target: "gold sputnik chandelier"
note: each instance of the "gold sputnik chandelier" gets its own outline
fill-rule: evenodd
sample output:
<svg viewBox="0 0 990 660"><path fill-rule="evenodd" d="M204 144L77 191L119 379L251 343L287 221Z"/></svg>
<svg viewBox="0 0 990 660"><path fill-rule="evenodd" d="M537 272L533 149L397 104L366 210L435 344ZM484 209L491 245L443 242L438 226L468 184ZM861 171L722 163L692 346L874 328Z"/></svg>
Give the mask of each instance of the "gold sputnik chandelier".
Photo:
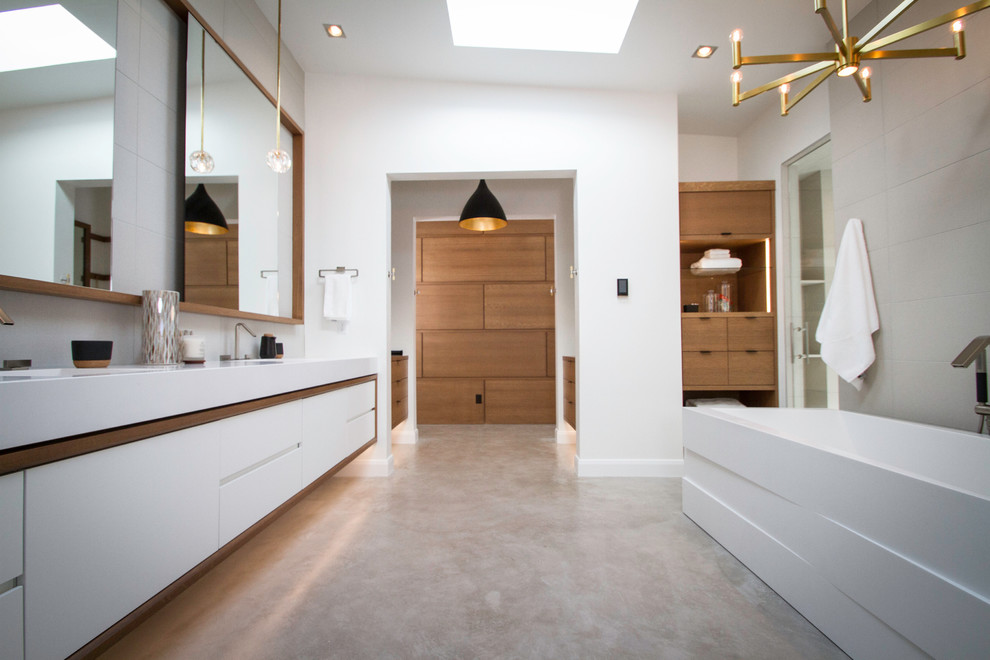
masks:
<svg viewBox="0 0 990 660"><path fill-rule="evenodd" d="M963 17L990 7L990 0L981 0L885 37L878 36L918 0L904 0L862 38L850 36L847 0L842 0L841 32L826 5L826 0L814 0L815 13L822 17L835 44L836 51L743 57L741 51L742 31L737 29L730 35L733 51L732 98L733 107L743 101L775 88L779 90L781 115L786 116L789 110L834 73L841 77L852 77L857 84L866 103L871 100L870 68L861 65L863 60L944 57L965 58L965 41ZM817 62L795 72L745 92L740 91L742 75L739 69L745 65L788 63ZM897 50L887 50L888 46L945 24L950 24L954 40L953 47ZM815 78L791 98L791 83L814 74Z"/></svg>

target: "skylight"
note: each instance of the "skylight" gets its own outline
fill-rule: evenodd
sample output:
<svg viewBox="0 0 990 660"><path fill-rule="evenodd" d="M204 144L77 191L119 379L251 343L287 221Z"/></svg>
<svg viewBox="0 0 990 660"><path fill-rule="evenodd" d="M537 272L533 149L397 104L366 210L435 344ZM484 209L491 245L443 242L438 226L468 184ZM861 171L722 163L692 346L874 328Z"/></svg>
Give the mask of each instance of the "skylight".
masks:
<svg viewBox="0 0 990 660"><path fill-rule="evenodd" d="M639 0L446 0L454 46L602 53L618 54Z"/></svg>
<svg viewBox="0 0 990 660"><path fill-rule="evenodd" d="M59 4L0 12L0 41L3 45L0 55L0 72L34 68L71 63L115 58L115 49Z"/></svg>

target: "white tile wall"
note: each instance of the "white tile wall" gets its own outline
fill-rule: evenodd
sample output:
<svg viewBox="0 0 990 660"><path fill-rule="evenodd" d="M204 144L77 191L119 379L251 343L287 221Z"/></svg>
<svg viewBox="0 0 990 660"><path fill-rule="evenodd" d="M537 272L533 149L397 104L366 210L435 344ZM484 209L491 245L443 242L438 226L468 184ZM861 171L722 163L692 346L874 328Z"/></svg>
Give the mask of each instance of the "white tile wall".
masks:
<svg viewBox="0 0 990 660"><path fill-rule="evenodd" d="M862 392L845 385L840 388L841 408L975 431L973 369L953 369L950 362L972 337L990 333L990 186L986 175L990 157L990 11L966 19L968 58L887 62L874 67L874 101L864 106L855 90L834 81L829 88L831 133L835 151L834 174L837 238L849 217L860 217L864 221L882 328L874 337L878 360L870 369ZM960 2L937 0L916 5L894 29L917 23L958 7ZM951 36L938 29L920 38L898 45L905 48L951 45ZM897 5L896 0L877 0L863 13L871 22Z"/></svg>

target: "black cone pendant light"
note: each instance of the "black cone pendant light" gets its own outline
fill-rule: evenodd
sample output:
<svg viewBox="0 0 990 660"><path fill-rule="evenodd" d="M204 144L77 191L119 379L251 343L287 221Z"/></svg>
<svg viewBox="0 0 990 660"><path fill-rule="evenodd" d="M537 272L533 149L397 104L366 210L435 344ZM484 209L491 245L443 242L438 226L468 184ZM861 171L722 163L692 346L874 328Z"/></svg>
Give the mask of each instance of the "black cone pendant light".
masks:
<svg viewBox="0 0 990 660"><path fill-rule="evenodd" d="M482 178L477 188L465 205L459 220L459 226L466 229L477 231L491 231L507 226L506 215L498 201L488 188L486 182Z"/></svg>
<svg viewBox="0 0 990 660"><path fill-rule="evenodd" d="M200 183L192 194L185 201L185 230L192 233L213 235L218 234L226 234L229 230L226 221L220 209L207 192L204 185Z"/></svg>

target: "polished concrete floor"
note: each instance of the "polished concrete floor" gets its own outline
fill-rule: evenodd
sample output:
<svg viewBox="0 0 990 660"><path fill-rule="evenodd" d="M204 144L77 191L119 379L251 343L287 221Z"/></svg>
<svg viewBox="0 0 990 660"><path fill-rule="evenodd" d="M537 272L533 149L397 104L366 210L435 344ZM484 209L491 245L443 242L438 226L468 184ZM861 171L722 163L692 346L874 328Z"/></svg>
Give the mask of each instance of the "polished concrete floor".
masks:
<svg viewBox="0 0 990 660"><path fill-rule="evenodd" d="M555 445L551 426L435 426L422 428L418 446L395 446L396 469L392 479L333 478L107 652L105 658L292 658L774 658L789 659L846 658L840 650L681 513L679 479L577 479L573 472L573 447Z"/></svg>

